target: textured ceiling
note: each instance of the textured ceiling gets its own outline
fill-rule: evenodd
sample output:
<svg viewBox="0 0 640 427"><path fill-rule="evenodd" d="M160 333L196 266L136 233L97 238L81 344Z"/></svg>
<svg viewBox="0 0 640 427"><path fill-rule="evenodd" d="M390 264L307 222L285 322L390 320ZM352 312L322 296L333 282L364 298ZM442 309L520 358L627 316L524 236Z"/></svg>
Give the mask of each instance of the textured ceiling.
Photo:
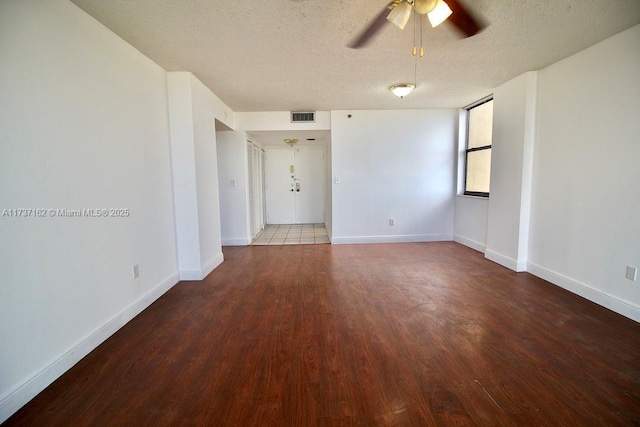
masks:
<svg viewBox="0 0 640 427"><path fill-rule="evenodd" d="M390 0L73 0L76 4L167 70L192 72L234 111L436 108L458 108L490 94L493 88L526 71L537 70L590 46L640 22L640 0L460 0L489 24L482 33L462 40L448 23L434 29L425 24L423 31L425 57L417 60L417 68L412 55L413 37L412 20L403 32L389 24L369 46L358 51L345 46ZM417 89L404 99L395 98L387 89L392 83L412 81L417 74Z"/></svg>
<svg viewBox="0 0 640 427"><path fill-rule="evenodd" d="M330 131L326 130L289 130L285 131L264 131L248 132L249 137L252 140L258 141L262 146L287 146L283 139L294 138L298 139L297 147L304 146L314 146L323 147L327 145L331 138Z"/></svg>

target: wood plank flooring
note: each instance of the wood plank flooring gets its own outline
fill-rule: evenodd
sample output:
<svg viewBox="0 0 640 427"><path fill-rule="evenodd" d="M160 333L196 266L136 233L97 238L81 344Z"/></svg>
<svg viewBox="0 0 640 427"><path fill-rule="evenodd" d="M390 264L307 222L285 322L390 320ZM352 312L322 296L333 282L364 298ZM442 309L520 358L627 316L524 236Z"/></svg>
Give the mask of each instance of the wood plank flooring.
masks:
<svg viewBox="0 0 640 427"><path fill-rule="evenodd" d="M427 426L445 425L510 426L616 426L640 424L640 325L526 273L515 273L484 259L483 255L453 242L404 244L225 247L225 262L202 282L181 282L74 367L6 422L6 426L164 426L168 425L215 426Z"/></svg>

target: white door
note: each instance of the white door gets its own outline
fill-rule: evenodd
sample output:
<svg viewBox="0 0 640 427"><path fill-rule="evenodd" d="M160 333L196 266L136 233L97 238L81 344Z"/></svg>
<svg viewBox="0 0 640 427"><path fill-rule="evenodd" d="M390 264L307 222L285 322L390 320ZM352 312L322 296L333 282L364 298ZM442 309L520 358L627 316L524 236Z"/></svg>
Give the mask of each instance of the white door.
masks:
<svg viewBox="0 0 640 427"><path fill-rule="evenodd" d="M323 149L307 147L297 148L295 155L295 174L297 181L297 186L295 194L295 205L296 223L306 224L311 223L324 223L324 176Z"/></svg>
<svg viewBox="0 0 640 427"><path fill-rule="evenodd" d="M265 156L267 224L291 224L324 223L324 178L323 149L312 147L297 147L299 148L274 149L268 149Z"/></svg>
<svg viewBox="0 0 640 427"><path fill-rule="evenodd" d="M294 149L267 149L265 153L265 167L267 218L267 224L291 224L295 223L295 204L293 174L290 167L294 167Z"/></svg>

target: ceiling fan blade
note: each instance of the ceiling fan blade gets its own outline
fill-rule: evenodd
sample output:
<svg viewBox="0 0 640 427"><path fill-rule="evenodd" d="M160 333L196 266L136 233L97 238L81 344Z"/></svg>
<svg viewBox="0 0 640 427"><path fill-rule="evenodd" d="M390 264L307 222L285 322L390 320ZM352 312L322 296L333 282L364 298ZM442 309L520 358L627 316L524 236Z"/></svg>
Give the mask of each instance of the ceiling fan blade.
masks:
<svg viewBox="0 0 640 427"><path fill-rule="evenodd" d="M361 48L367 45L371 41L373 36L378 33L385 24L387 22L386 18L388 14L390 9L393 9L396 3L392 1L388 6L383 9L360 35L349 44L348 47L355 49Z"/></svg>
<svg viewBox="0 0 640 427"><path fill-rule="evenodd" d="M456 0L445 0L449 6L453 13L451 15L448 20L456 26L466 37L470 37L476 34L486 27L486 26L470 14L465 7Z"/></svg>

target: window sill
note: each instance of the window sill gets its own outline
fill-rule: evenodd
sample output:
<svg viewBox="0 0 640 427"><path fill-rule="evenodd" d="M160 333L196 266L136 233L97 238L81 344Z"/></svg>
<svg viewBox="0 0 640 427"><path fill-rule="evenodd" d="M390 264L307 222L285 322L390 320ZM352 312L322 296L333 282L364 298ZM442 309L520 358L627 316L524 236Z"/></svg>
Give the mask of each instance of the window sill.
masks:
<svg viewBox="0 0 640 427"><path fill-rule="evenodd" d="M490 197L478 196L468 195L462 194L458 194L457 197L474 199L479 200L484 200L488 201Z"/></svg>

